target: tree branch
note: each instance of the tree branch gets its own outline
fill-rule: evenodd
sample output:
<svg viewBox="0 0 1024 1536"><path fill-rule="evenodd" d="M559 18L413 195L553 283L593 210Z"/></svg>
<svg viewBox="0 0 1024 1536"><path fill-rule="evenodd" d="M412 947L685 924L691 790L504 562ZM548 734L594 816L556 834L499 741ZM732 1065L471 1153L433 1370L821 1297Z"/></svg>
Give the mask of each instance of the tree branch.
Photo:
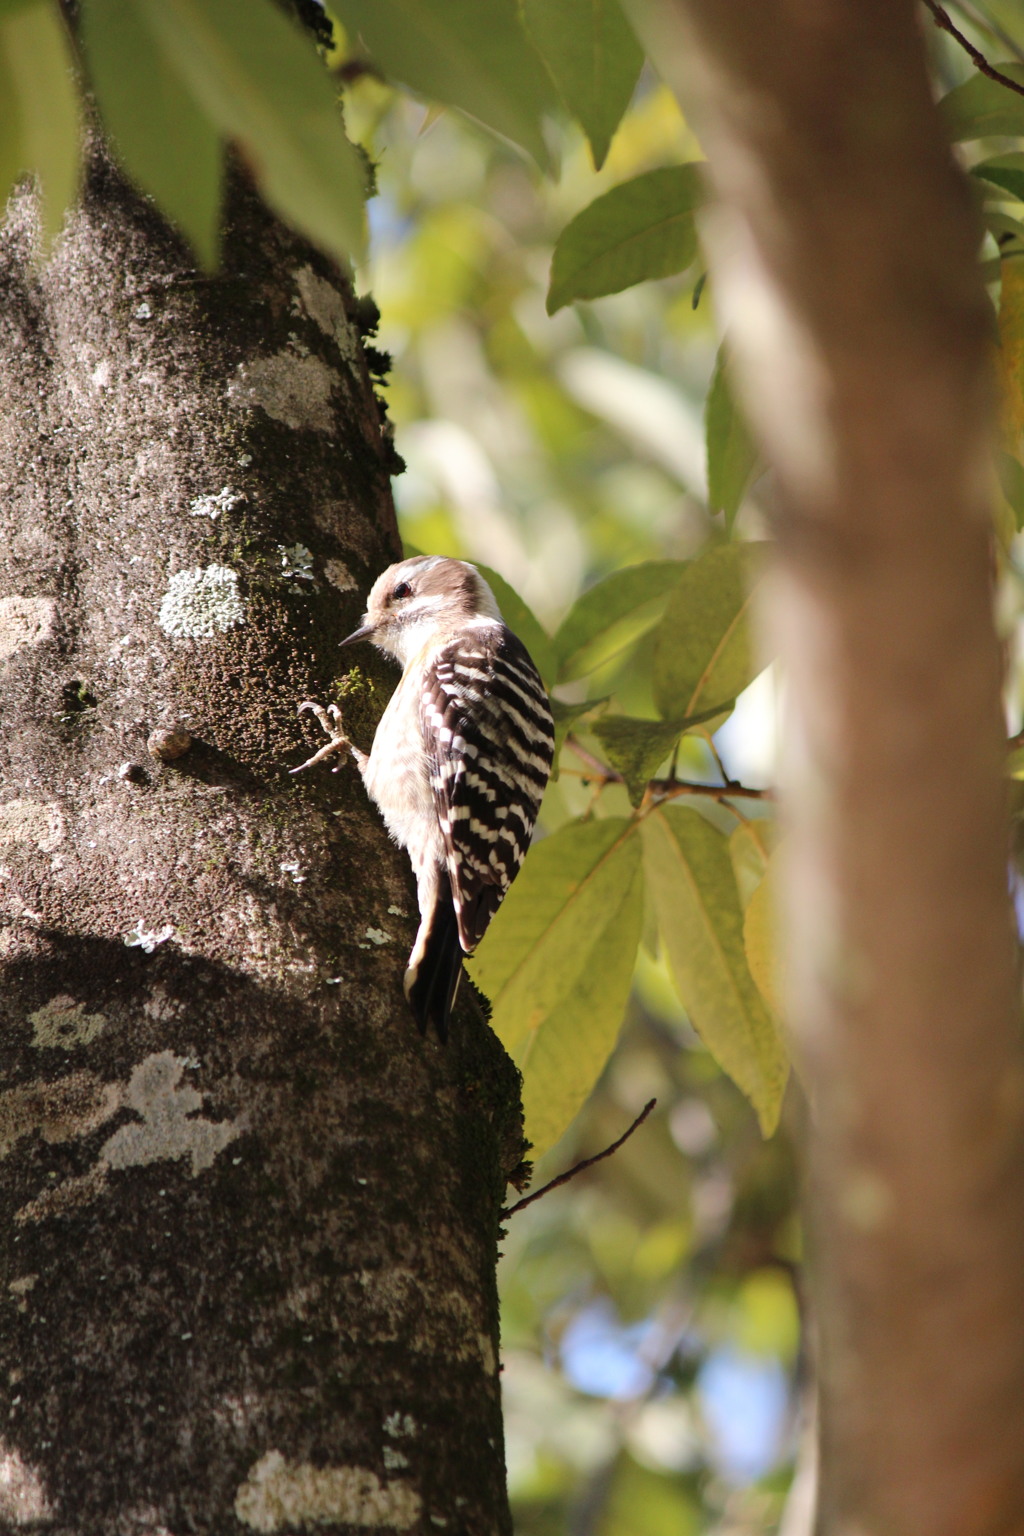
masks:
<svg viewBox="0 0 1024 1536"><path fill-rule="evenodd" d="M747 786L729 779L720 785L670 778L649 780L647 794L659 801L685 795L714 799L719 802L733 798L760 800L771 800L774 793L770 790ZM600 760L574 737L568 736L565 744L593 770L591 774L583 773L582 778L599 781L601 785L626 783L623 775Z"/></svg>
<svg viewBox="0 0 1024 1536"><path fill-rule="evenodd" d="M986 58L956 26L937 0L921 0L931 14L937 27L945 31L956 40L972 60L980 72L988 78L1017 94L1024 96L1024 87L997 69Z"/></svg>

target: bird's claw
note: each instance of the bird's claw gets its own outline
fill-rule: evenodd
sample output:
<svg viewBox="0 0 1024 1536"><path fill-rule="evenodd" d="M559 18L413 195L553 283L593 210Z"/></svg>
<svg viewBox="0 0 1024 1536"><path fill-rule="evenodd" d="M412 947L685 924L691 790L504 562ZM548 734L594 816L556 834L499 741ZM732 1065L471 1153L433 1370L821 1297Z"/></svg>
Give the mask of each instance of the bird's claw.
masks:
<svg viewBox="0 0 1024 1536"><path fill-rule="evenodd" d="M298 713L309 712L313 714L329 739L319 750L298 767L288 770L292 774L296 774L337 753L351 753L352 745L345 734L342 725L341 711L337 705L331 705L326 708L314 701L306 700L299 706ZM338 763L332 771L337 772L343 764Z"/></svg>

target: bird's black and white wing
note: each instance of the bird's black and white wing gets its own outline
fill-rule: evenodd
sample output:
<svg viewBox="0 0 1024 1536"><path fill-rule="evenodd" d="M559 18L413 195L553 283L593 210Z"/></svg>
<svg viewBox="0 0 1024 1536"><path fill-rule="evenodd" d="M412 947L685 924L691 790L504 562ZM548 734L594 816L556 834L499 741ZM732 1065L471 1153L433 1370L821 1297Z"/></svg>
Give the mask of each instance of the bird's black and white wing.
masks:
<svg viewBox="0 0 1024 1536"><path fill-rule="evenodd" d="M430 762L431 783L444 846L461 947L468 954L478 943L525 858L554 757L554 725L545 689L524 645L503 625L496 622L472 627L438 650L427 671L422 699L421 724Z"/></svg>

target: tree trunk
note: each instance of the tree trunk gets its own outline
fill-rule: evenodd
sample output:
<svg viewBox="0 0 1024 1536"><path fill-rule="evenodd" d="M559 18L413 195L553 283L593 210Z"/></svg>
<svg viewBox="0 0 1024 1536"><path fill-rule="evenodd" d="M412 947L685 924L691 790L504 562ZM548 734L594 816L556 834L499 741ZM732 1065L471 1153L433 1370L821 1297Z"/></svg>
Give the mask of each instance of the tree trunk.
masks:
<svg viewBox="0 0 1024 1536"><path fill-rule="evenodd" d="M416 917L411 877L350 769L287 776L317 739L295 710L307 694L323 699L353 653L346 718L364 746L393 680L368 652L336 654L374 575L401 553L388 485L389 454L360 339L366 313L335 269L272 221L239 183L233 187L223 271L197 275L182 248L97 155L82 210L43 269L30 261L31 199L20 197L0 239L0 653L3 675L0 751L0 950L4 970L1 1235L6 1313L0 1337L0 1528L118 1536L316 1530L507 1531L497 1364L496 1241L505 1178L522 1155L516 1073L486 1026L463 1014L446 1049L417 1033L400 985Z"/></svg>
<svg viewBox="0 0 1024 1536"><path fill-rule="evenodd" d="M788 679L788 725L783 774L789 1007L813 1107L806 1160L817 1289L823 1431L821 1532L994 1536L1024 1528L1024 1078L1007 884L999 650L993 624L988 492L991 323L977 271L978 226L930 97L922 40L911 0L652 0L640 9L653 53L680 87L707 151L717 202L707 218L712 277L750 415L778 474L778 561L766 618Z"/></svg>

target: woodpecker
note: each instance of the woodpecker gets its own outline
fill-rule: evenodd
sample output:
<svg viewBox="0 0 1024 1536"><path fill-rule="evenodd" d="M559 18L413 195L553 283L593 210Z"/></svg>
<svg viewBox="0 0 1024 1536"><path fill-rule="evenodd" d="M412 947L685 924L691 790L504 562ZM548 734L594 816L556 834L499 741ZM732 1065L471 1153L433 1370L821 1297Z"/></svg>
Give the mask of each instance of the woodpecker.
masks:
<svg viewBox="0 0 1024 1536"><path fill-rule="evenodd" d="M295 773L337 752L351 755L394 840L408 851L417 882L420 925L405 974L405 992L422 1031L432 1022L444 1041L465 955L473 953L524 860L554 759L554 726L546 691L526 648L504 623L490 587L472 565L452 558L419 556L392 565L374 582L361 626L341 644L367 639L403 664L402 677L378 725L369 756L348 741L339 709L305 701L299 710L313 712L330 740Z"/></svg>

